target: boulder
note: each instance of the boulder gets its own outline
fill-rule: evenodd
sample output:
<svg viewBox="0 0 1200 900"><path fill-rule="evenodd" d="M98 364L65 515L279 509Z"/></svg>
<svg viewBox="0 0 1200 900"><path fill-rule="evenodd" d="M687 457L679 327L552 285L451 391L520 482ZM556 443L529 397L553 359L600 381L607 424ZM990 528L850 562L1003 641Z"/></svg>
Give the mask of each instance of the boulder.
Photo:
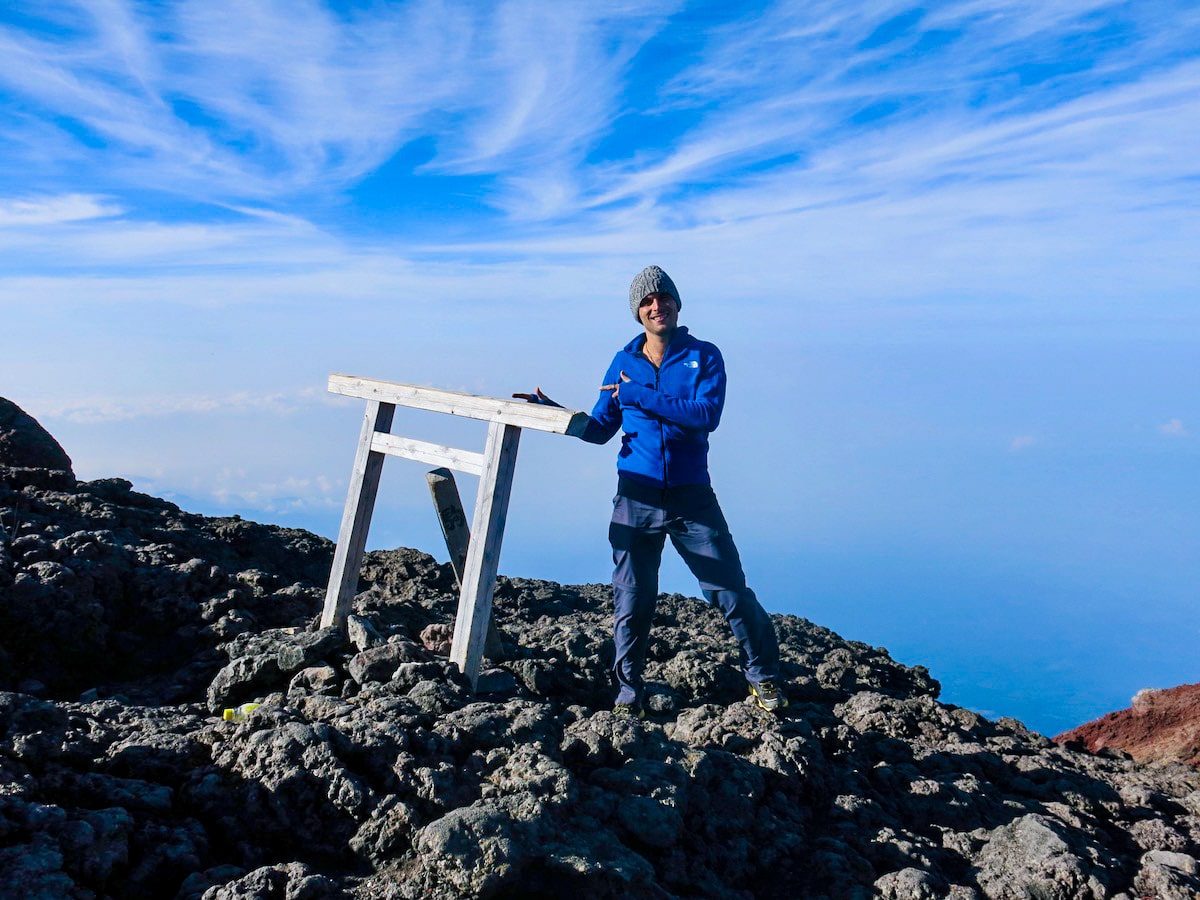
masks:
<svg viewBox="0 0 1200 900"><path fill-rule="evenodd" d="M57 440L31 416L10 400L0 397L0 467L52 470L68 473L74 479L72 462Z"/></svg>

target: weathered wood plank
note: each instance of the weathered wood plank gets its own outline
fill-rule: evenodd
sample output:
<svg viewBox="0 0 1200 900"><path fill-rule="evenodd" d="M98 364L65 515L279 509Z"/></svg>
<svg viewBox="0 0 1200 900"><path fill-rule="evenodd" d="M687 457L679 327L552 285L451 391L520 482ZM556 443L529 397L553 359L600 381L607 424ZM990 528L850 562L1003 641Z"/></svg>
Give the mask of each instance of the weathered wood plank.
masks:
<svg viewBox="0 0 1200 900"><path fill-rule="evenodd" d="M477 683L490 614L521 428L509 424L494 421L490 426L484 455L486 464L479 485L458 612L450 657L467 677L474 691Z"/></svg>
<svg viewBox="0 0 1200 900"><path fill-rule="evenodd" d="M393 404L370 400L366 409L347 490L347 499L340 528L321 619L321 627L335 625L343 628L354 597L385 455L371 449L374 435L390 431L395 409Z"/></svg>
<svg viewBox="0 0 1200 900"><path fill-rule="evenodd" d="M589 417L585 412L509 399L489 397L428 387L334 373L329 379L328 388L331 392L373 401L496 422L553 433L579 436L586 426Z"/></svg>
<svg viewBox="0 0 1200 900"><path fill-rule="evenodd" d="M389 434L376 434L372 442L372 449L386 454L414 460L437 466L441 466L479 476L483 469L483 454Z"/></svg>
<svg viewBox="0 0 1200 900"><path fill-rule="evenodd" d="M454 573L460 589L465 580L465 564L470 542L470 530L453 473L449 469L441 468L426 473L426 478L434 504ZM499 659L503 652L502 640L493 615L489 619L484 655L493 659Z"/></svg>
<svg viewBox="0 0 1200 900"><path fill-rule="evenodd" d="M465 565L470 539L470 529L452 471L443 468L427 472L426 478L455 576L461 588L464 578Z"/></svg>

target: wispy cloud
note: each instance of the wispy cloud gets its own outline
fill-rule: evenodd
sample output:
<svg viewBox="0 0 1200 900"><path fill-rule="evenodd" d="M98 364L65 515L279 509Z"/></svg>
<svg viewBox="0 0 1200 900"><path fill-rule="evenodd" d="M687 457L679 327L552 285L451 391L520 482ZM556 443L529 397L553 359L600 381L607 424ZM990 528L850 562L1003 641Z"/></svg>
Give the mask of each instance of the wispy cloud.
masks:
<svg viewBox="0 0 1200 900"><path fill-rule="evenodd" d="M901 313L1023 321L1130 318L1130 295L1167 320L1190 314L1188 261L1200 236L1200 162L1200 12L1183 3L1134 6L1090 0L1051 4L993 0L949 0L916 12L900 2L771 4L754 17L677 2L604 4L594 10L522 0L452 10L432 0L338 11L319 3L186 2L162 9L113 0L104 5L46 4L41 28L1 27L0 87L21 101L0 115L0 143L18 153L0 185L1 301L78 296L177 303L345 297L475 296L482 279L507 302L592 269L625 268L642 255L688 260L700 283L718 285L737 259L740 291L797 302L784 316L835 303L907 304ZM460 225L451 209L491 209L484 226ZM382 168L395 176L357 194L345 193ZM507 289L516 268L529 266L544 278ZM425 189L443 193L410 204Z"/></svg>
<svg viewBox="0 0 1200 900"><path fill-rule="evenodd" d="M73 162L103 162L110 179L208 197L265 197L322 184L343 184L380 165L453 90L453 82L441 74L463 68L468 47L459 39L464 29L461 15L433 1L358 13L344 18L314 2L239 4L227 2L189 2L154 10L114 0L101 5L47 5L41 15L57 24L52 36L0 29L0 84L61 121L60 130L73 138ZM19 148L29 119L14 117L8 121L7 142Z"/></svg>
<svg viewBox="0 0 1200 900"><path fill-rule="evenodd" d="M498 4L490 14L481 15L473 24L475 51L470 78L462 83L468 89L454 100L454 107L466 117L442 137L446 147L435 163L455 171L502 171L508 166L524 168L544 162L578 162L622 110L622 95L632 58L667 23L668 15L684 5L677 0L649 3L610 3L591 8L580 5L550 5L524 0Z"/></svg>
<svg viewBox="0 0 1200 900"><path fill-rule="evenodd" d="M0 139L28 165L63 178L68 167L93 166L106 182L186 193L197 198L270 200L339 191L382 166L417 136L431 142L410 173L484 176L488 186L475 197L522 223L561 227L565 218L591 233L626 227L652 213L657 224L674 229L886 196L894 199L948 185L1052 178L1068 169L1076 177L1153 187L1195 173L1197 78L1193 60L1200 18L1187 4L1134 7L1094 0L1054 4L968 0L940 3L921 13L898 2L773 4L759 16L704 20L683 2L605 4L595 9L516 0L478 8L448 7L433 0L338 13L316 2L242 4L193 0L162 10L111 0L102 5L43 6L42 16L57 26L39 33L0 28L0 82L24 103L4 121ZM56 153L44 157L47 127L56 130Z"/></svg>
<svg viewBox="0 0 1200 900"><path fill-rule="evenodd" d="M105 197L74 193L61 195L18 199L0 200L0 228L38 226L77 222L120 215L124 210L120 205Z"/></svg>
<svg viewBox="0 0 1200 900"><path fill-rule="evenodd" d="M1013 182L1046 182L1067 175L1085 199L1095 186L1128 186L1128 194L1196 175L1194 148L1200 109L1197 66L1187 64L1187 41L1196 36L1197 16L1185 14L1180 33L1147 39L1154 14L1124 22L1126 41L1088 41L1086 36L1107 21L1093 14L1113 5L1093 2L1071 4L945 3L875 44L869 40L905 8L887 2L841 9L832 5L778 5L758 20L716 33L706 47L702 63L681 71L662 100L666 107L704 107L702 122L671 141L651 145L629 161L598 170L594 203L669 201L672 216L691 205L701 223L800 211L831 202L854 203L885 197L892 202L917 194L987 187L989 200L1013 198ZM705 186L690 197L673 195L682 185Z"/></svg>
<svg viewBox="0 0 1200 900"><path fill-rule="evenodd" d="M277 415L290 415L302 409L330 402L325 394L314 389L304 389L296 391L259 394L241 391L219 396L182 396L163 394L145 394L125 399L109 397L85 397L43 406L42 415L50 419L60 419L75 424L95 425L179 415L218 415L223 416L265 412Z"/></svg>
<svg viewBox="0 0 1200 900"><path fill-rule="evenodd" d="M251 508L270 515L280 515L317 510L333 510L339 508L344 501L345 484L323 476L312 478L287 478L277 482L256 480L259 473L252 474L240 469L228 469L220 471L210 484L204 486L204 492L220 505L233 508Z"/></svg>
<svg viewBox="0 0 1200 900"><path fill-rule="evenodd" d="M1173 418L1157 427L1160 433L1169 437L1181 437L1187 435L1188 431L1183 422L1178 418Z"/></svg>
<svg viewBox="0 0 1200 900"><path fill-rule="evenodd" d="M1009 443L1009 451L1016 453L1027 449L1037 443L1036 438L1031 435L1019 435L1013 437Z"/></svg>

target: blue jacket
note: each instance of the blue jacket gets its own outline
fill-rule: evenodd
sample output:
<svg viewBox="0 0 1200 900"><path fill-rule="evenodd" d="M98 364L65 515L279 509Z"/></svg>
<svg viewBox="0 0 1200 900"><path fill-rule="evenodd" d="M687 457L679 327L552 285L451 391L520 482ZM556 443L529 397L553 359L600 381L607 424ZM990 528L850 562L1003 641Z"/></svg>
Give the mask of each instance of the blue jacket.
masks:
<svg viewBox="0 0 1200 900"><path fill-rule="evenodd" d="M601 384L618 384L622 370L631 380L620 385L618 399L605 390L595 405L583 439L596 444L606 443L621 428L624 432L617 462L618 474L658 488L710 483L707 462L708 436L719 424L725 398L726 380L723 359L716 345L693 338L685 327L676 328L659 369L642 354L646 335L640 335L616 354Z"/></svg>

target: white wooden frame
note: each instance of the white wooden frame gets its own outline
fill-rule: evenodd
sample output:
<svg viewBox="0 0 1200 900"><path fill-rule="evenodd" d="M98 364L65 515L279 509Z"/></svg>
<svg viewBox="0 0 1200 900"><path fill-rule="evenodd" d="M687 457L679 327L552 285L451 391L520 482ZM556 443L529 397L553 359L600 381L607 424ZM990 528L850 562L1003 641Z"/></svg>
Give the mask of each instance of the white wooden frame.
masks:
<svg viewBox="0 0 1200 900"><path fill-rule="evenodd" d="M589 417L582 411L333 373L329 378L328 391L368 401L357 447L320 625L344 628L354 597L385 455L398 456L480 476L450 656L475 688L483 654L521 429L526 428L573 436L581 435ZM391 427L396 405L479 419L490 423L482 454L391 435Z"/></svg>

